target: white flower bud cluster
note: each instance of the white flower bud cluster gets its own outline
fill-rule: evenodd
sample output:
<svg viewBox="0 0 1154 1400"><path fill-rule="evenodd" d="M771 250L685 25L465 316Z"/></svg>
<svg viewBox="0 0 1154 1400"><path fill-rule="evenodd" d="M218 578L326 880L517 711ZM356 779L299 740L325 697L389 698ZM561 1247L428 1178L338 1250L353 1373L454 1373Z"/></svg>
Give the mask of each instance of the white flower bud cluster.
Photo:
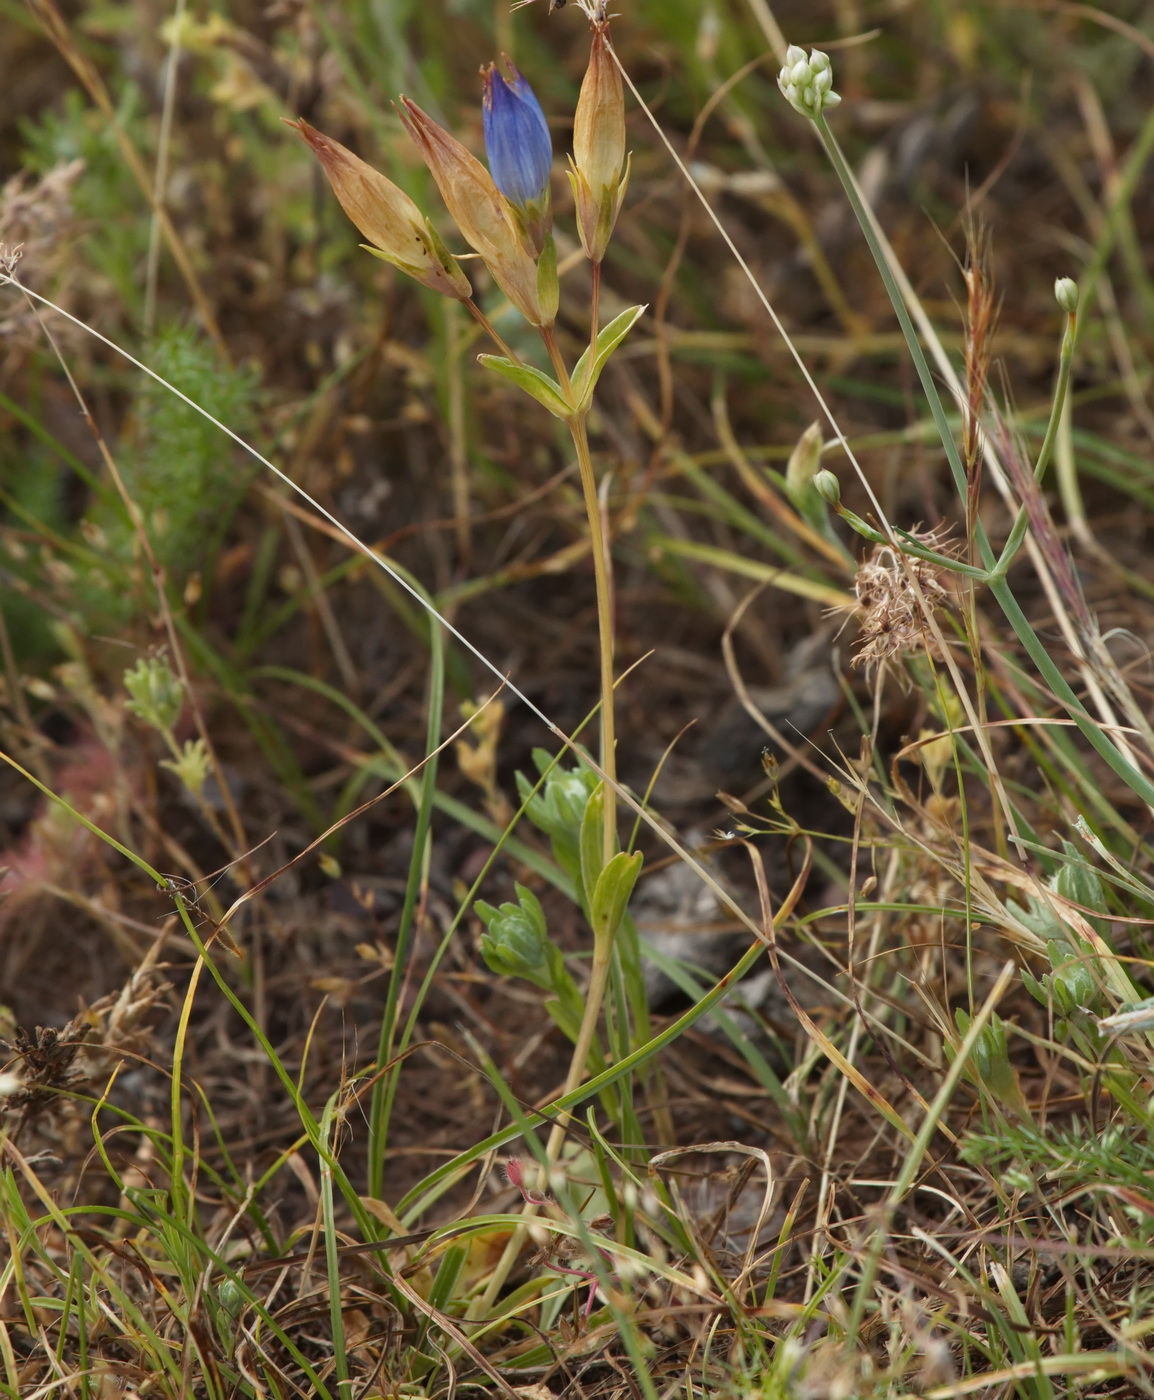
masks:
<svg viewBox="0 0 1154 1400"><path fill-rule="evenodd" d="M832 69L828 54L814 48L808 57L800 46L790 45L787 50L786 61L778 76L779 87L794 109L804 116L814 120L824 108L836 106L842 98L832 90Z"/></svg>

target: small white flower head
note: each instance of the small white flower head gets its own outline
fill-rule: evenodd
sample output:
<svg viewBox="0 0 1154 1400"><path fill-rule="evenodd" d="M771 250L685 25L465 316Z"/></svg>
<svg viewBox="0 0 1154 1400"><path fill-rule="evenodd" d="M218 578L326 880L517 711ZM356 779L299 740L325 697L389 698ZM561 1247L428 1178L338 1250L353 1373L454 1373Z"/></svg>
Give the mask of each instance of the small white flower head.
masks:
<svg viewBox="0 0 1154 1400"><path fill-rule="evenodd" d="M823 109L835 106L842 100L832 89L832 68L828 54L814 48L809 55L800 46L792 45L787 49L786 61L779 74L778 83L783 94L794 108L804 116L814 120Z"/></svg>
<svg viewBox="0 0 1154 1400"><path fill-rule="evenodd" d="M1055 297L1061 309L1072 315L1077 311L1079 300L1079 289L1077 284L1072 278L1064 277L1056 279L1054 286Z"/></svg>

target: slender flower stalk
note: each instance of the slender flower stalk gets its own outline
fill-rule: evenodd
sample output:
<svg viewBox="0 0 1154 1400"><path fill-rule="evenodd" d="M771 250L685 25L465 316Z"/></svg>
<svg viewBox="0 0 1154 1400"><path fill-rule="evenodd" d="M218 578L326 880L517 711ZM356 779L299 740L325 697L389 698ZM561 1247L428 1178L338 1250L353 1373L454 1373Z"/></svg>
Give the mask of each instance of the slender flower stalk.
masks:
<svg viewBox="0 0 1154 1400"><path fill-rule="evenodd" d="M601 705L600 710L600 765L605 776L602 863L607 866L617 852L615 724L612 563L602 524L596 477L588 440L587 412L575 414L568 424L577 457L590 535L598 616ZM566 1093L578 1087L585 1075L599 1018L612 961L613 939L595 936L592 965L582 1022L565 1083ZM552 1161L557 1157L566 1131L563 1120L553 1128L546 1151Z"/></svg>

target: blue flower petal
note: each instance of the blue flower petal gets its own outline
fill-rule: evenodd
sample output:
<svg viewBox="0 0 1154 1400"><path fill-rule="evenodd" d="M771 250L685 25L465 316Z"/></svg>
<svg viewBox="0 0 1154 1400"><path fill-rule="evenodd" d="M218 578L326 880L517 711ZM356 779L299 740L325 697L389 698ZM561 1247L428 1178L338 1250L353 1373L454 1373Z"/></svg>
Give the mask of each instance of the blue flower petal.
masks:
<svg viewBox="0 0 1154 1400"><path fill-rule="evenodd" d="M512 77L506 79L493 65L484 75L484 136L491 174L498 188L512 204L520 208L539 202L548 192L552 161L551 139L545 116L530 86L521 74L509 64Z"/></svg>

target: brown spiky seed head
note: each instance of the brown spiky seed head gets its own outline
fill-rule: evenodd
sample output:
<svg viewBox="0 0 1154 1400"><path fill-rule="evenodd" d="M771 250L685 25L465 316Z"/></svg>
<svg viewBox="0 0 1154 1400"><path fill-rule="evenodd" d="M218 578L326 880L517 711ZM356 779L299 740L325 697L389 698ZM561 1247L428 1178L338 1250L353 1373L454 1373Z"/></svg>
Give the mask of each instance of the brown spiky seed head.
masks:
<svg viewBox="0 0 1154 1400"><path fill-rule="evenodd" d="M855 584L860 631L854 664L872 669L890 659L918 650L932 650L932 641L923 604L931 611L946 602L949 596L941 570L932 563L909 555L900 556L889 545L879 545L859 567ZM913 536L925 547L941 551L943 541L936 531L913 531Z"/></svg>

